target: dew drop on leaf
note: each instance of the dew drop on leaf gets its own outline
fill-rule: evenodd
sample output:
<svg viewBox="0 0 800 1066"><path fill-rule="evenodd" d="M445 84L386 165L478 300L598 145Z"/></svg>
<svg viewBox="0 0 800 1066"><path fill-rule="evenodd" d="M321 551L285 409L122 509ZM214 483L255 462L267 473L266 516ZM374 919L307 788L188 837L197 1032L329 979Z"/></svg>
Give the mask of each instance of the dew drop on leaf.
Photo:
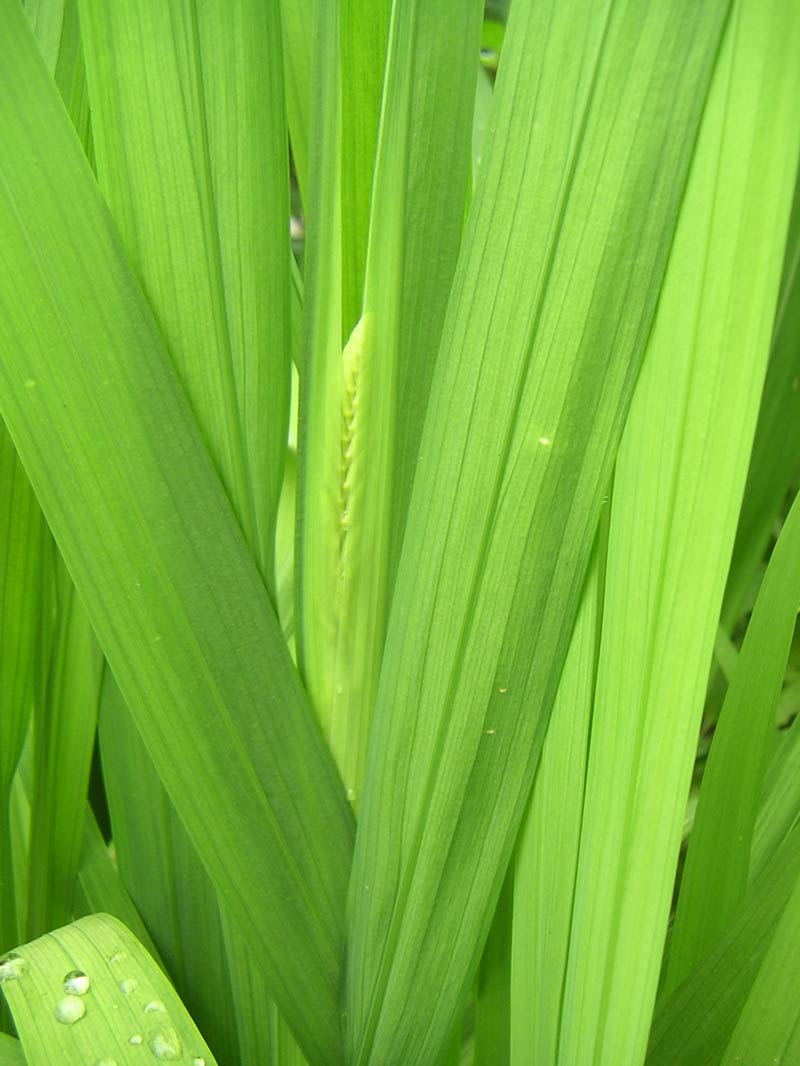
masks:
<svg viewBox="0 0 800 1066"><path fill-rule="evenodd" d="M75 969L65 975L63 982L63 990L67 993L80 996L86 994L90 987L90 979L83 971Z"/></svg>
<svg viewBox="0 0 800 1066"><path fill-rule="evenodd" d="M152 1000L145 1005L143 1009L144 1013L166 1013L166 1008L162 1001L158 1000Z"/></svg>
<svg viewBox="0 0 800 1066"><path fill-rule="evenodd" d="M26 966L25 960L16 952L10 952L0 960L0 984L6 981L18 979L22 974Z"/></svg>
<svg viewBox="0 0 800 1066"><path fill-rule="evenodd" d="M122 993L127 996L136 991L138 987L138 981L132 977L119 982L119 988Z"/></svg>
<svg viewBox="0 0 800 1066"><path fill-rule="evenodd" d="M149 1046L155 1058L164 1061L175 1061L181 1057L182 1051L180 1040L176 1031L172 1028L164 1028L153 1034L149 1040Z"/></svg>
<svg viewBox="0 0 800 1066"><path fill-rule="evenodd" d="M143 1037L139 1034L133 1034L128 1040L129 1045L137 1046L143 1044Z"/></svg>
<svg viewBox="0 0 800 1066"><path fill-rule="evenodd" d="M65 1025L71 1025L83 1018L86 1013L86 1006L82 999L74 995L68 995L59 1001L55 1009L55 1015L58 1021Z"/></svg>

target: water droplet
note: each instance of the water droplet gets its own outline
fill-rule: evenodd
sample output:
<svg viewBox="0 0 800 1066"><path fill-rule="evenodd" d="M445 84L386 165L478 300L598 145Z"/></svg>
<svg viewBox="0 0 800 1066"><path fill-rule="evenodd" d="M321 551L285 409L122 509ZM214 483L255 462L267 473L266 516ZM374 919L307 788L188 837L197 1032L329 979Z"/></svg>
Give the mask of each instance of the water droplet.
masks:
<svg viewBox="0 0 800 1066"><path fill-rule="evenodd" d="M501 694L505 694L507 691L507 687L499 687L497 691Z"/></svg>
<svg viewBox="0 0 800 1066"><path fill-rule="evenodd" d="M55 1016L60 1023L67 1025L71 1025L83 1018L86 1013L86 1007L84 1001L76 995L67 995L58 1003L55 1009Z"/></svg>
<svg viewBox="0 0 800 1066"><path fill-rule="evenodd" d="M124 961L127 957L127 952L119 950L107 959L110 965L116 965Z"/></svg>
<svg viewBox="0 0 800 1066"><path fill-rule="evenodd" d="M494 728L491 728L486 730L485 729L486 735L492 736L495 735L496 730Z"/></svg>
<svg viewBox="0 0 800 1066"><path fill-rule="evenodd" d="M16 952L10 952L0 960L0 984L6 981L18 979L22 974L27 964L25 960Z"/></svg>
<svg viewBox="0 0 800 1066"><path fill-rule="evenodd" d="M549 446L551 443L551 439L543 436L539 438L539 443L544 446Z"/></svg>
<svg viewBox="0 0 800 1066"><path fill-rule="evenodd" d="M117 1066L116 1060L112 1058L104 1058L95 1061L95 1066Z"/></svg>
<svg viewBox="0 0 800 1066"><path fill-rule="evenodd" d="M352 787L348 787L346 791L347 798L351 803L355 800L356 796L356 791Z"/></svg>
<svg viewBox="0 0 800 1066"><path fill-rule="evenodd" d="M138 990L138 981L134 978L128 978L119 982L119 988L122 993L127 996Z"/></svg>
<svg viewBox="0 0 800 1066"><path fill-rule="evenodd" d="M139 1034L133 1034L128 1040L128 1045L138 1046L143 1043L143 1037Z"/></svg>
<svg viewBox="0 0 800 1066"><path fill-rule="evenodd" d="M81 996L87 993L90 987L90 979L82 970L71 970L64 978L63 983L63 992Z"/></svg>
<svg viewBox="0 0 800 1066"><path fill-rule="evenodd" d="M201 1057L192 1057L192 1066L206 1066L205 1058Z"/></svg>
<svg viewBox="0 0 800 1066"><path fill-rule="evenodd" d="M152 1000L143 1007L144 1013L166 1013L166 1008L163 1002L159 1000Z"/></svg>
<svg viewBox="0 0 800 1066"><path fill-rule="evenodd" d="M155 1033L149 1040L149 1046L155 1058L160 1060L173 1061L177 1060L181 1057L182 1051L181 1044L177 1032L172 1028L165 1028Z"/></svg>

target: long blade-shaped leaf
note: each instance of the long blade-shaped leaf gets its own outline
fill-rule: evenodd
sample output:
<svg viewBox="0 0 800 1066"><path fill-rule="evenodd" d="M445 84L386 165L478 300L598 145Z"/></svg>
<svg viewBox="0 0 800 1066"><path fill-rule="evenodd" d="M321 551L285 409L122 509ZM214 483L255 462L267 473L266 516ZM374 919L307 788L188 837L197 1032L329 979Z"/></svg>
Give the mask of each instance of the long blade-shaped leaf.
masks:
<svg viewBox="0 0 800 1066"><path fill-rule="evenodd" d="M14 773L21 754L40 672L37 650L42 622L44 561L47 553L46 532L42 515L7 430L0 424L0 600L0 631L2 635L2 655L0 659L0 950L9 949L18 938L14 886L9 804Z"/></svg>
<svg viewBox="0 0 800 1066"><path fill-rule="evenodd" d="M800 603L800 499L798 495L788 517L767 569L716 728L703 778L698 807L691 833L670 946L666 988L675 987L725 928L745 892L754 827L774 731L775 714Z"/></svg>
<svg viewBox="0 0 800 1066"><path fill-rule="evenodd" d="M769 5L749 0L735 5L710 91L652 335L615 468L603 623L571 941L558 1062L610 1066L641 1061L645 1051L658 981L707 677L767 359L795 172L800 131L791 101L800 90L800 69L796 62L800 9L790 0Z"/></svg>
<svg viewBox="0 0 800 1066"><path fill-rule="evenodd" d="M639 2L588 6L577 15L561 5L518 2L510 19L496 92L492 136L481 169L440 346L392 609L373 731L349 902L347 1045L353 1063L428 1063L442 1053L478 960L527 796L561 668L611 465L652 316L727 4L668 3L643 10Z"/></svg>
<svg viewBox="0 0 800 1066"><path fill-rule="evenodd" d="M511 969L511 1064L519 1066L534 1062L541 1066L555 1062L557 1057L565 974L571 934L571 921L584 801L586 769L602 614L602 595L608 527L607 509L600 528L559 685L532 792L517 843L514 860L514 900Z"/></svg>
<svg viewBox="0 0 800 1066"><path fill-rule="evenodd" d="M266 593L203 447L141 292L133 281L86 162L16 5L0 10L0 226L4 235L0 261L0 406L115 676L168 792L232 919L258 947L273 991L312 1060L336 1063L339 1054L338 976L342 934L342 905L352 839L352 821L336 772L313 720Z"/></svg>
<svg viewBox="0 0 800 1066"><path fill-rule="evenodd" d="M153 1059L191 1063L195 1066L215 1066L214 1058L165 974L127 928L110 915L93 915L48 934L18 949L10 958L0 962L0 986L10 1004L28 1066L51 1066L56 1062L71 1066L110 1061L120 1066L139 1066L145 1048ZM211 971L206 977L213 982L215 975Z"/></svg>
<svg viewBox="0 0 800 1066"><path fill-rule="evenodd" d="M799 879L776 928L762 965L721 1062L721 1066L739 1066L744 1063L790 1064L796 1061L800 1046L800 1006L797 995L797 983L800 976L800 963L797 947L800 936L800 881Z"/></svg>
<svg viewBox="0 0 800 1066"><path fill-rule="evenodd" d="M798 175L784 261L784 274L774 327L771 357L764 386L759 416L722 614L723 623L729 627L737 621L758 565L762 559L777 517L786 497L788 487L800 469L800 175Z"/></svg>
<svg viewBox="0 0 800 1066"><path fill-rule="evenodd" d="M752 884L735 918L722 937L686 979L668 996L659 1001L653 1023L646 1066L673 1066L680 1062L697 1066L718 1066L772 939L775 929L800 877L800 828L795 828Z"/></svg>
<svg viewBox="0 0 800 1066"><path fill-rule="evenodd" d="M190 0L155 5L137 0L123 4L81 0L99 182L149 300L216 465L269 587L273 589L274 526L282 477L289 399L289 297L288 170L278 0L196 4Z"/></svg>
<svg viewBox="0 0 800 1066"><path fill-rule="evenodd" d="M105 671L98 733L119 876L154 940L176 989L216 1055L231 1065L239 1062L233 1006L234 990L229 979L218 904L215 892L166 794L110 671ZM220 988L213 988L203 976L208 968L217 975Z"/></svg>
<svg viewBox="0 0 800 1066"><path fill-rule="evenodd" d="M11 1037L4 1033L0 1033L0 1066L26 1066L26 1060L19 1040Z"/></svg>
<svg viewBox="0 0 800 1066"><path fill-rule="evenodd" d="M370 723L381 662L391 588L390 547L397 554L410 487L410 465L416 455L430 374L457 252L467 178L469 128L480 10L473 2L461 4L458 13L416 3L396 5L392 19L375 173L362 315L343 352L318 333L325 301L338 301L337 285L318 283L303 385L306 390L300 447L302 452L301 603L304 673L351 798L356 802L361 789ZM315 235L311 262L318 273L321 255L339 256L327 229L330 221L312 213L309 229ZM433 268L418 270L427 228L441 223L443 246ZM331 139L327 164L318 178L319 195L329 185L336 152ZM453 183L444 210L440 167L446 169ZM444 89L431 97L420 89L435 77ZM419 146L441 141L434 153ZM349 206L343 192L341 211Z"/></svg>

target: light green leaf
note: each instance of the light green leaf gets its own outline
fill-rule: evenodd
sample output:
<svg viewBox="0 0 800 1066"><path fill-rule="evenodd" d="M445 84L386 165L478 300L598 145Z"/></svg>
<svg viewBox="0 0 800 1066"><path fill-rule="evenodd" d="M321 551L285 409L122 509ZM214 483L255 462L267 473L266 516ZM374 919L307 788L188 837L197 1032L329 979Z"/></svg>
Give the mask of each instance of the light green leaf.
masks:
<svg viewBox="0 0 800 1066"><path fill-rule="evenodd" d="M558 681L614 455L650 325L727 4L672 3L643 9L637 2L581 9L514 1L495 96L493 126L470 213L435 370L392 609L373 728L350 892L347 979L347 1051L353 1066L429 1063L442 1054L478 962L529 790Z"/></svg>
<svg viewBox="0 0 800 1066"><path fill-rule="evenodd" d="M309 169L309 134L312 106L312 72L314 68L314 43L318 30L318 9L332 6L323 2L321 6L317 0L281 0L280 5L286 104L292 155L302 201L305 208L308 191Z"/></svg>
<svg viewBox="0 0 800 1066"><path fill-rule="evenodd" d="M765 5L756 0L735 3L707 103L652 334L618 456L614 478L602 638L592 724L585 805L558 1063L609 1066L642 1061L651 1023L707 679L766 363L800 139L792 98L800 91L800 71L793 54L800 45L800 10L791 0Z"/></svg>
<svg viewBox="0 0 800 1066"><path fill-rule="evenodd" d="M352 817L288 654L275 614L196 429L141 291L131 275L92 176L16 4L0 8L0 279L0 407L118 683L171 799L230 916L258 948L270 985L311 1060L335 1063L339 1056L339 958L343 940L342 908L353 832Z"/></svg>
<svg viewBox="0 0 800 1066"><path fill-rule="evenodd" d="M119 878L116 866L104 841L91 808L87 804L82 845L76 890L74 911L76 918L99 912L109 913L128 927L159 965L164 968L142 919Z"/></svg>
<svg viewBox="0 0 800 1066"><path fill-rule="evenodd" d="M796 717L784 734L779 736L779 743L772 756L765 777L764 793L754 828L749 867L750 880L756 876L788 835L800 816L800 718Z"/></svg>
<svg viewBox="0 0 800 1066"><path fill-rule="evenodd" d="M212 456L274 600L274 527L282 476L289 403L289 188L278 1L247 0L232 7L223 0L197 5L189 0L159 6L142 0L110 5L101 0L81 0L98 178L129 257L141 281Z"/></svg>
<svg viewBox="0 0 800 1066"><path fill-rule="evenodd" d="M797 949L800 936L800 879L794 890L780 918L765 957L722 1060L721 1066L757 1066L762 1063L791 1065L796 1061L800 1045L798 1027L800 1020L800 1006L797 995L797 983L800 978L800 956Z"/></svg>
<svg viewBox="0 0 800 1066"><path fill-rule="evenodd" d="M745 492L722 613L723 622L729 629L736 622L765 551L790 485L800 469L800 180L797 182L786 247L781 290L774 326L771 355L763 392Z"/></svg>
<svg viewBox="0 0 800 1066"><path fill-rule="evenodd" d="M216 1066L209 1049L165 975L129 930L110 915L93 915L27 944L0 962L0 986L10 1006L28 1066L83 1066L87 1063L114 1062L118 1066L141 1066L143 1050L148 1049L154 1059L190 1063L194 1066ZM213 982L218 976L209 968L207 979Z"/></svg>
<svg viewBox="0 0 800 1066"><path fill-rule="evenodd" d="M29 794L31 805L29 851L37 858L29 864L26 935L33 938L72 919L72 905L84 827L87 788L94 741L102 668L102 657L83 605L52 542L48 537L51 584L47 604L52 605L55 621L44 652L47 656L44 690L34 704L32 770Z"/></svg>
<svg viewBox="0 0 800 1066"><path fill-rule="evenodd" d="M723 935L692 972L670 995L659 1000L652 1027L646 1066L672 1066L684 1062L693 1066L718 1066L759 970L782 912L800 880L800 829L796 828L754 881L734 920Z"/></svg>
<svg viewBox="0 0 800 1066"><path fill-rule="evenodd" d="M666 988L673 988L686 975L725 928L746 890L754 828L775 729L775 714L800 603L800 500L797 496L769 562L713 738L703 780L683 874L670 946Z"/></svg>
<svg viewBox="0 0 800 1066"><path fill-rule="evenodd" d="M608 509L606 505L583 590L536 777L515 850L513 928L511 952L511 1066L556 1062L569 946L581 826L583 816L587 758L602 618L603 583L608 533Z"/></svg>
<svg viewBox="0 0 800 1066"><path fill-rule="evenodd" d="M361 314L367 254L367 235L372 223L370 205L373 188L373 171L377 166L376 156L381 99L384 88L384 65L389 75L391 61L386 59L388 31L393 0L335 0L332 6L338 10L341 95L341 151L339 157L341 169L341 215L346 222L341 231L342 283L342 341L351 333ZM458 19L458 7L449 10L451 18Z"/></svg>
<svg viewBox="0 0 800 1066"><path fill-rule="evenodd" d="M0 1033L0 1066L26 1066L26 1060L20 1042L16 1039L4 1033Z"/></svg>
<svg viewBox="0 0 800 1066"><path fill-rule="evenodd" d="M8 948L18 939L9 808L13 777L24 743L36 688L40 685L41 674L38 643L42 622L44 567L47 545L44 522L32 490L5 426L0 425L0 582L0 631L2 635L2 656L0 660L0 872L0 951Z"/></svg>
<svg viewBox="0 0 800 1066"><path fill-rule="evenodd" d="M338 122L336 108L336 65L325 49L323 76L329 89L320 119L327 116L313 188L321 206L309 208L309 339L301 385L299 595L300 646L304 676L353 803L358 802L383 644L391 585L390 553L399 549L432 367L459 242L468 167L468 135L474 89L474 62L480 15L479 4L462 4L457 12L413 3L397 5L392 22L372 200L362 314L343 351L332 341L347 294L337 288L346 253L339 250L339 213L351 224L344 190L340 202L336 174ZM336 56L332 11L327 17L325 39ZM428 244L435 229L440 252L432 258Z"/></svg>
<svg viewBox="0 0 800 1066"><path fill-rule="evenodd" d="M99 728L100 749L119 877L152 936L174 986L216 1055L231 1064L240 1062L233 1002L236 991L230 981L218 904L214 889L161 783L110 671L106 671L103 683ZM203 975L210 970L218 976L218 987L213 987Z"/></svg>

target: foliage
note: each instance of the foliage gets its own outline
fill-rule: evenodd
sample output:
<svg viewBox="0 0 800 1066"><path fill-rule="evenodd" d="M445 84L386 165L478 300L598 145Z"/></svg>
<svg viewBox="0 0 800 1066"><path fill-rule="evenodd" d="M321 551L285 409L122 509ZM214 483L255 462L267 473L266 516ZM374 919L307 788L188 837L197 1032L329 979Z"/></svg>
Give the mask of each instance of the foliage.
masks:
<svg viewBox="0 0 800 1066"><path fill-rule="evenodd" d="M797 1061L800 894L796 617L800 603L800 442L795 431L800 375L800 122L800 10L794 0L626 0L435 4L412 0L125 0L12 0L0 6L0 623L0 979L5 995L0 1063L135 1064L143 1055L201 1066L400 1066L698 1066Z"/></svg>

